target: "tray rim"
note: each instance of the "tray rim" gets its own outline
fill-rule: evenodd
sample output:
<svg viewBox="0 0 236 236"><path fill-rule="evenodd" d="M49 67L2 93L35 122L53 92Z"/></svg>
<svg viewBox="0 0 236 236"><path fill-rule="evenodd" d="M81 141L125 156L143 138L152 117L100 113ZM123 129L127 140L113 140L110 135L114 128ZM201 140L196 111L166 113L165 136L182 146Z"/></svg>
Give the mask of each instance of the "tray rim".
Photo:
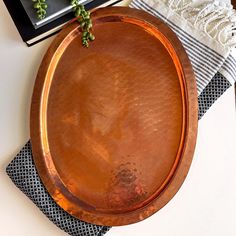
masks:
<svg viewBox="0 0 236 236"><path fill-rule="evenodd" d="M183 183L191 164L196 142L198 121L197 117L198 111L196 82L190 61L181 43L173 31L159 19L143 11L126 7L114 7L110 8L101 8L92 12L93 19L97 19L109 16L113 16L128 17L143 21L144 23L156 28L166 37L171 44L177 56L182 67L182 77L184 85L185 94L183 94L188 110L185 116L186 117L185 128L186 132L182 149L181 158L178 163L172 177L158 197L153 200L147 205L134 211L121 214L104 214L100 213L96 215L92 212L87 211L83 208L71 201L75 196L70 196L71 200L61 192L59 192L57 187L66 188L60 184L60 180L50 173L46 163L48 153L45 153L44 147L40 138L43 131L40 125L40 118L42 111L43 104L41 95L47 75L50 74L51 62L54 56L58 57L60 53L56 50L71 37L70 36L78 27L78 23L73 23L59 33L50 46L43 59L38 72L34 88L31 105L30 122L30 133L32 146L33 158L39 175L44 185L57 204L70 214L84 221L96 224L112 226L124 225L134 223L142 220L150 216L160 209L173 198Z"/></svg>

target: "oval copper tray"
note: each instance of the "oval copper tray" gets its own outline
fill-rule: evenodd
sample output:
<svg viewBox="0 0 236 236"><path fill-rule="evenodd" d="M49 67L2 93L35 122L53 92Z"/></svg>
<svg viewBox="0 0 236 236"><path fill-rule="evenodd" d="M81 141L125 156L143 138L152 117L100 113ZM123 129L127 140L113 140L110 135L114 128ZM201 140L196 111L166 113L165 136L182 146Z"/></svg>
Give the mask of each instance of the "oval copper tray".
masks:
<svg viewBox="0 0 236 236"><path fill-rule="evenodd" d="M72 215L88 222L105 225L123 225L143 220L161 208L170 200L180 187L188 172L194 151L197 129L197 100L195 80L189 60L181 44L173 32L160 20L142 11L126 8L115 7L98 10L92 13L94 33L97 39L87 48L82 47L80 32L77 23L73 23L63 30L53 42L45 56L39 70L33 94L31 114L31 134L34 160L39 174L50 195L61 207Z"/></svg>

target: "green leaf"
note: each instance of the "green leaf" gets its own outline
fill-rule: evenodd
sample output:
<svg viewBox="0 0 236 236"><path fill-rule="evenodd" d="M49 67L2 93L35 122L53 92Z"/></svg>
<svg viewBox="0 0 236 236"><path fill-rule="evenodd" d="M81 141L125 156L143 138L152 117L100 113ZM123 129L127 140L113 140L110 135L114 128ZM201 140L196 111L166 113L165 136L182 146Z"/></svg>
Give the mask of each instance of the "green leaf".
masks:
<svg viewBox="0 0 236 236"><path fill-rule="evenodd" d="M95 38L95 37L90 31L90 30L92 27L92 21L90 17L90 12L85 10L85 9L84 5L80 4L78 0L71 0L70 3L73 8L74 14L77 18L78 23L80 24L80 28L82 32L81 38L83 47L84 46L87 47L89 46L89 41L93 41ZM46 10L48 6L46 0L32 0L33 4L33 8L36 9L37 18L41 20L46 17L47 12Z"/></svg>
<svg viewBox="0 0 236 236"><path fill-rule="evenodd" d="M40 4L39 3L35 3L34 6L35 9L39 9L40 8Z"/></svg>

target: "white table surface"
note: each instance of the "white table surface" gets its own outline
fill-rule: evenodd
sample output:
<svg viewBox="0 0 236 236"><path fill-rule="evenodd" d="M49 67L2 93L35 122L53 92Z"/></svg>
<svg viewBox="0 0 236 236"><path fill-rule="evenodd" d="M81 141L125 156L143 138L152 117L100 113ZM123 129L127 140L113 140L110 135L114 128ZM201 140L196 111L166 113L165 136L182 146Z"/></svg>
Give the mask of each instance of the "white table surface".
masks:
<svg viewBox="0 0 236 236"><path fill-rule="evenodd" d="M153 216L139 223L121 227L113 227L106 236L139 236L143 235L152 236L156 235L163 236L236 236L235 222L236 216L236 120L234 90L232 86L211 108L199 123L199 129L197 145L192 166L184 184L178 193L166 206ZM42 236L60 236L67 235L48 220L28 198L19 190L15 186L5 173L5 168L15 155L29 139L29 117L30 99L37 69L43 56L53 37L46 40L30 48L26 47L22 41L2 1L0 1L0 125L0 236Z"/></svg>

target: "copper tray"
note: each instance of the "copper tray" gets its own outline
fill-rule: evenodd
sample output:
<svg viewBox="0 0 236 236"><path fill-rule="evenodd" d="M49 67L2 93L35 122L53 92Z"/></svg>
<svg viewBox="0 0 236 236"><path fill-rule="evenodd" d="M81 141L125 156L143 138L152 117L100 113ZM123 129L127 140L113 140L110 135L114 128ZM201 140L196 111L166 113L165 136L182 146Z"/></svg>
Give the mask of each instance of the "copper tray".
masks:
<svg viewBox="0 0 236 236"><path fill-rule="evenodd" d="M34 160L39 174L49 193L58 204L71 215L88 222L105 225L121 225L133 223L145 219L163 207L174 195L180 187L188 172L194 151L197 129L197 98L195 80L189 60L181 44L173 32L161 21L145 12L129 8L113 7L98 10L92 13L94 34L96 39L88 49L81 46L80 34L77 23L73 23L59 34L48 50L39 69L33 94L31 114L31 134Z"/></svg>

